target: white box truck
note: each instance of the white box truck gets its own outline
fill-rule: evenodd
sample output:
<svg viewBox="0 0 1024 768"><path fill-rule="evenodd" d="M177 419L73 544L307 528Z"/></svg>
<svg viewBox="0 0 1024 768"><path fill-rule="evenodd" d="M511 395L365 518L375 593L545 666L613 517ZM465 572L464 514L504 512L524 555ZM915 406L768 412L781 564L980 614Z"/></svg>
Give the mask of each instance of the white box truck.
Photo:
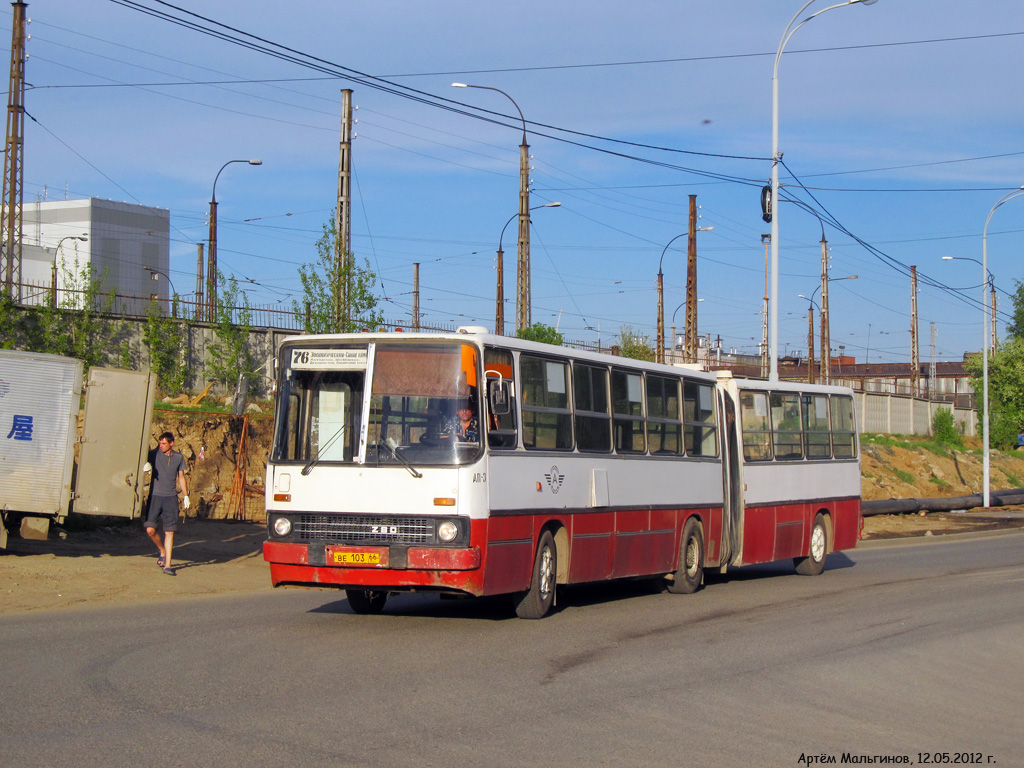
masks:
<svg viewBox="0 0 1024 768"><path fill-rule="evenodd" d="M83 391L83 366L80 360L45 354L0 349L0 549L6 545L7 532L19 526L23 532L45 533L51 521L62 522L69 512L134 518L142 513L142 468L148 452L150 423L155 392L155 377L148 373L93 367ZM81 432L79 428L79 413L83 410Z"/></svg>

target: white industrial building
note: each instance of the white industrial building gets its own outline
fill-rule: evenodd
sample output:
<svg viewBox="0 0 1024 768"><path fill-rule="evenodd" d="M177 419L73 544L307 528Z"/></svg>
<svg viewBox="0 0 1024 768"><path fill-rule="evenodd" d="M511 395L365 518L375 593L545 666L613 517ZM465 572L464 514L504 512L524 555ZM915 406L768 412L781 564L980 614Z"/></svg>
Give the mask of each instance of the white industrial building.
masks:
<svg viewBox="0 0 1024 768"><path fill-rule="evenodd" d="M22 213L22 301L26 304L43 304L56 276L58 303L81 306L81 295L64 293L76 288L75 282L86 268L91 267L104 293L115 292L118 296L114 311L142 315L154 298L165 308L171 292L168 286L169 262L169 210L94 198L78 200L44 201L25 204Z"/></svg>

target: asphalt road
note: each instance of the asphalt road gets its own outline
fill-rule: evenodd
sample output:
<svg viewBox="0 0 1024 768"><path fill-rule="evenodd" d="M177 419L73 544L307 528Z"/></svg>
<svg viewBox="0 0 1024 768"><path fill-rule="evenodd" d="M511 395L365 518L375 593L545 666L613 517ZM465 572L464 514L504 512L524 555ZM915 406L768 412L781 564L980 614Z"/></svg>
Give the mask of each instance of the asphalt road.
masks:
<svg viewBox="0 0 1024 768"><path fill-rule="evenodd" d="M797 577L787 564L733 570L691 597L652 593L641 584L602 585L560 592L557 613L539 622L514 619L508 600L444 601L423 594L395 597L382 616L353 616L340 593L296 590L102 610L70 610L4 618L0 627L0 765L19 766L588 766L798 766L830 756L889 756L921 764L920 752L971 764L1020 766L1024 697L1024 534L976 538L885 543L831 556L822 577Z"/></svg>

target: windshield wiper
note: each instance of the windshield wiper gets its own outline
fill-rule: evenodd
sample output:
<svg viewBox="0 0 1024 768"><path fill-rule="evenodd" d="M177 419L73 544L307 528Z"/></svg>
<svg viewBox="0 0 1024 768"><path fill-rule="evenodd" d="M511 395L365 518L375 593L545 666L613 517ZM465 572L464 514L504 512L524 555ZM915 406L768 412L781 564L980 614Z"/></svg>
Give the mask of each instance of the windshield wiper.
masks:
<svg viewBox="0 0 1024 768"><path fill-rule="evenodd" d="M313 468L320 461L320 454L327 451L331 446L345 430L345 426L343 424L331 437L323 446L322 448L318 449L317 456L311 459L304 467L301 471L301 475L305 476L309 474Z"/></svg>
<svg viewBox="0 0 1024 768"><path fill-rule="evenodd" d="M389 437L386 441L378 441L378 446L386 448L393 457L409 470L410 473L416 478L421 478L423 475L403 456L399 452L399 447L393 437Z"/></svg>

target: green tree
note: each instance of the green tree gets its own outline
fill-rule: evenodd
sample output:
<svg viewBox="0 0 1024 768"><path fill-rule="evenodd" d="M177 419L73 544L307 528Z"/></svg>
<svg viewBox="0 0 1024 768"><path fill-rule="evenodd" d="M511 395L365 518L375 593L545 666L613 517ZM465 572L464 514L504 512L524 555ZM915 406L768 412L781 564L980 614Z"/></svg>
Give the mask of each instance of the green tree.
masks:
<svg viewBox="0 0 1024 768"><path fill-rule="evenodd" d="M207 369L212 378L226 387L234 388L241 375L252 373L253 365L249 343L252 320L252 315L247 298L238 286L237 280L233 277L227 280L218 272L218 293L214 324L216 339L209 347Z"/></svg>
<svg viewBox="0 0 1024 768"><path fill-rule="evenodd" d="M563 336L553 327L540 323L536 323L526 328L517 330L516 336L520 339L550 344L559 346L563 344Z"/></svg>
<svg viewBox="0 0 1024 768"><path fill-rule="evenodd" d="M299 272L304 298L304 302L293 301L293 310L304 318L304 330L308 333L354 332L364 328L377 328L383 321L383 315L377 308L377 299L373 292L376 276L365 259L361 267L351 254L340 271L335 257L336 226L333 217L323 228L323 233L317 244L317 258L315 263L301 266ZM337 316L337 308L347 293L347 307L342 307L340 322Z"/></svg>
<svg viewBox="0 0 1024 768"><path fill-rule="evenodd" d="M64 289L55 307L51 290L47 292L46 305L34 310L36 322L29 341L29 349L83 360L86 372L92 366L108 362L110 351L118 347L118 338L123 331L124 321L112 317L116 292L103 293L103 280L97 278L91 265L86 264L76 275L67 265L62 265Z"/></svg>
<svg viewBox="0 0 1024 768"><path fill-rule="evenodd" d="M1014 293L1010 297L1013 304L1012 319L1006 326L1006 332L1010 338L1024 339L1024 283L1015 279L1015 288Z"/></svg>
<svg viewBox="0 0 1024 768"><path fill-rule="evenodd" d="M14 349L18 338L22 332L22 325L18 309L6 290L0 289L0 349Z"/></svg>
<svg viewBox="0 0 1024 768"><path fill-rule="evenodd" d="M990 443L995 447L1009 449L1016 444L1017 436L1024 428L1024 338L1012 337L990 353L988 359L989 389ZM964 367L971 376L971 384L974 391L980 420L982 416L983 368L982 354L975 353L967 356L964 361Z"/></svg>
<svg viewBox="0 0 1024 768"><path fill-rule="evenodd" d="M935 412L932 419L932 433L935 440L944 445L954 448L963 449L963 444L962 437L956 425L953 415L952 410L948 408L938 408Z"/></svg>
<svg viewBox="0 0 1024 768"><path fill-rule="evenodd" d="M178 299L176 295L173 300L172 317L164 315L157 302L153 301L147 309L147 317L143 332L143 341L149 352L150 370L155 373L162 391L169 394L178 393L185 388L190 377L186 359L188 330L186 322L176 319L178 312Z"/></svg>
<svg viewBox="0 0 1024 768"><path fill-rule="evenodd" d="M655 361L655 349L649 337L640 333L628 325L622 325L618 337L619 356L646 361Z"/></svg>

